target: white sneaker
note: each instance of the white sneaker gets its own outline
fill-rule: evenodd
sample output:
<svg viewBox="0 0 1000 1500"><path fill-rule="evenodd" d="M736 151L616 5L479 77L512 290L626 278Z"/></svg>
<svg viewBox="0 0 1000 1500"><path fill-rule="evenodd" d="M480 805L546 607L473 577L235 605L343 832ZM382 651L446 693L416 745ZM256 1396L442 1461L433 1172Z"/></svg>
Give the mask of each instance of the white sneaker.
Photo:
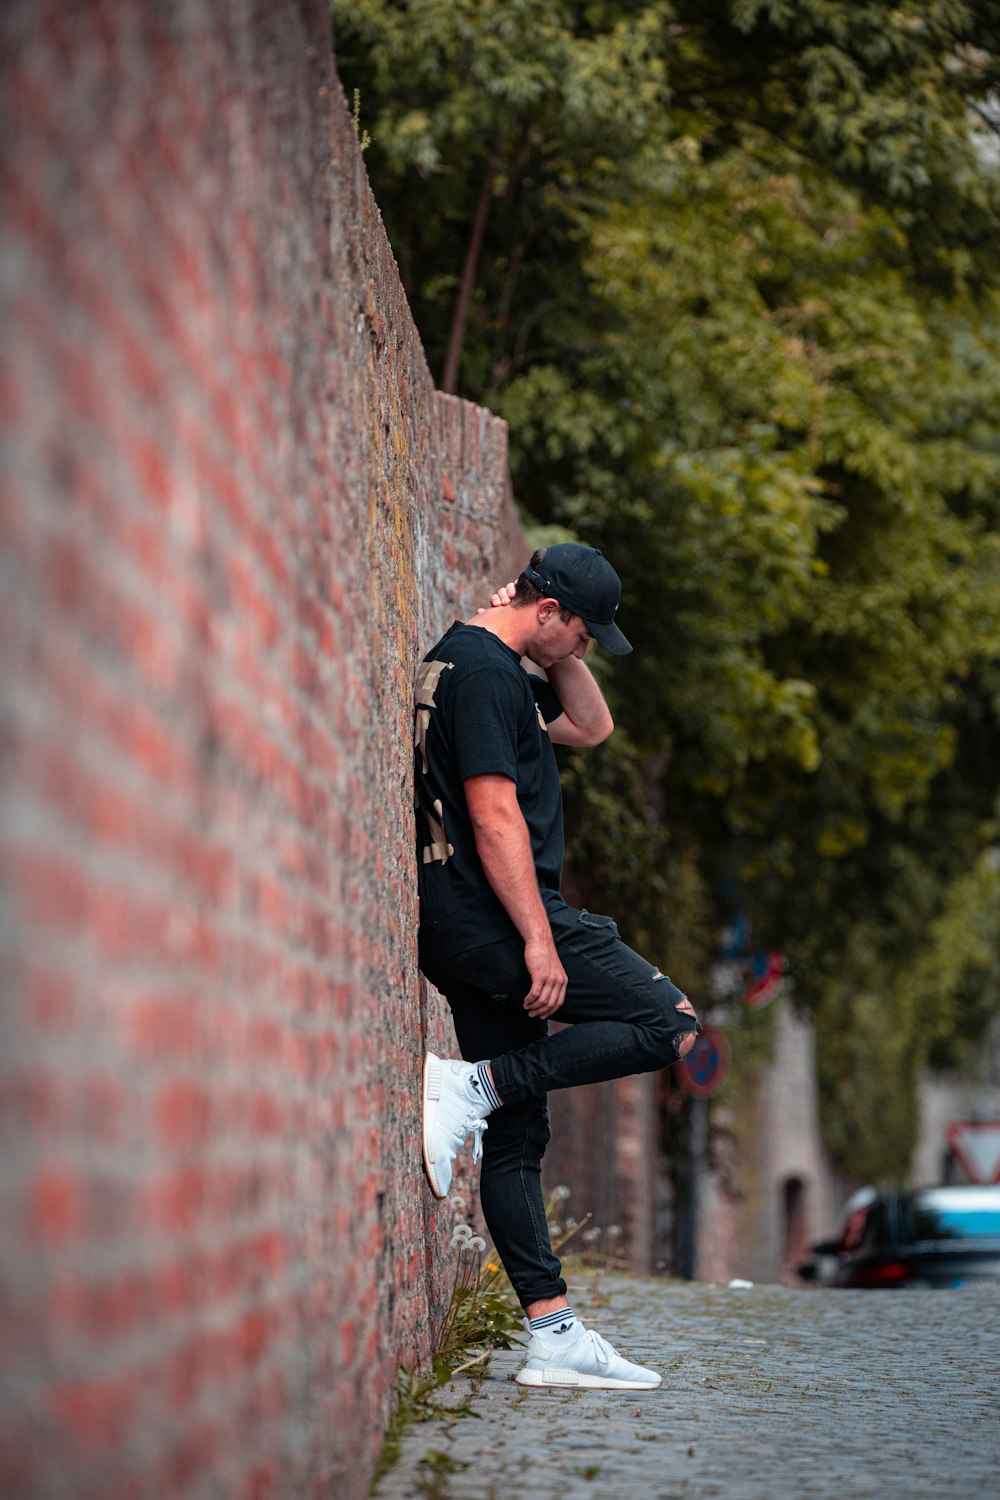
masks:
<svg viewBox="0 0 1000 1500"><path fill-rule="evenodd" d="M423 1157L425 1170L433 1193L439 1199L446 1196L450 1187L455 1157L470 1135L474 1135L473 1160L478 1161L482 1155L482 1135L487 1127L484 1114L489 1112L485 1100L477 1098L478 1088L474 1089L469 1080L475 1075L475 1065L466 1062L442 1059L432 1053L426 1053L424 1061L423 1086Z"/></svg>
<svg viewBox="0 0 1000 1500"><path fill-rule="evenodd" d="M578 1323L576 1336L547 1337L534 1331L528 1346L526 1363L514 1378L524 1386L625 1390L650 1390L661 1386L661 1376L653 1371L624 1359L598 1334Z"/></svg>

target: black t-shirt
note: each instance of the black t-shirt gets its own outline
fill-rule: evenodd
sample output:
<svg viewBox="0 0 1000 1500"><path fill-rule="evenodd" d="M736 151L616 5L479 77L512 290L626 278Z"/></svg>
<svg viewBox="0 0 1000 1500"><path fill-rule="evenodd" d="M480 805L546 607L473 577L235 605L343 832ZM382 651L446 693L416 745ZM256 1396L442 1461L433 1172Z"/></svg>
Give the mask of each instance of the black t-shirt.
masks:
<svg viewBox="0 0 1000 1500"><path fill-rule="evenodd" d="M517 654L490 631L456 622L425 658L418 674L416 693L415 773L421 933L423 951L443 956L510 936L517 930L489 884L477 852L463 784L469 776L500 773L515 783L519 806L528 828L537 878L542 894L558 892L563 862L562 803L557 764L546 726L563 712L556 693L543 678L527 675Z"/></svg>

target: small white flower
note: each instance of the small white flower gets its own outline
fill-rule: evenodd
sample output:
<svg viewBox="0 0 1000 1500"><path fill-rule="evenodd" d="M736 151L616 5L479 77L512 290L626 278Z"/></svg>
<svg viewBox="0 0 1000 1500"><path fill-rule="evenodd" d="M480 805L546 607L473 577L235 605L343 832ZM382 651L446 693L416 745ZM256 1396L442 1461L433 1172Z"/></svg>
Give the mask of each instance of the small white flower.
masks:
<svg viewBox="0 0 1000 1500"><path fill-rule="evenodd" d="M557 1202L563 1202L567 1200L571 1197L571 1190L566 1184L562 1184L555 1187L552 1194L553 1200Z"/></svg>
<svg viewBox="0 0 1000 1500"><path fill-rule="evenodd" d="M486 1242L481 1236L473 1236L468 1243L468 1248L477 1253L481 1253L485 1251L486 1247Z"/></svg>
<svg viewBox="0 0 1000 1500"><path fill-rule="evenodd" d="M616 1224L612 1224L607 1227L606 1234L608 1239L620 1239L623 1235L623 1231L622 1227Z"/></svg>

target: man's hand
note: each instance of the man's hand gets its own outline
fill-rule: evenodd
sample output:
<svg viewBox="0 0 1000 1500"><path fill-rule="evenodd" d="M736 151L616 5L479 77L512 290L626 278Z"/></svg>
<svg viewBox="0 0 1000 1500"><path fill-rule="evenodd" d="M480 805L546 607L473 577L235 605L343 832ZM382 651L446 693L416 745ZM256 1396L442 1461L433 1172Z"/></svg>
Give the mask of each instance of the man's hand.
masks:
<svg viewBox="0 0 1000 1500"><path fill-rule="evenodd" d="M525 962L532 980L532 986L522 1006L531 1017L546 1019L555 1013L564 1003L568 979L550 935L547 940L543 938L529 940L525 945Z"/></svg>
<svg viewBox="0 0 1000 1500"><path fill-rule="evenodd" d="M516 580L501 586L490 597L490 607L495 608L504 607L509 605L516 591ZM480 607L477 611L478 616L488 612L485 607Z"/></svg>

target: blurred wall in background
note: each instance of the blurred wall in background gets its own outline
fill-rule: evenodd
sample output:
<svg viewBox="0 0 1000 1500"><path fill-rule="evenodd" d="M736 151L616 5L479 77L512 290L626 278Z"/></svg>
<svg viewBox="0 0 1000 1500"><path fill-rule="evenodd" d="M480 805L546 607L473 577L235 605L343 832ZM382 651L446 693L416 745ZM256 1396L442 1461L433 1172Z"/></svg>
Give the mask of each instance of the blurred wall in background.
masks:
<svg viewBox="0 0 1000 1500"><path fill-rule="evenodd" d="M2 470L2 862L0 866L0 1107L5 1170L0 1178L0 1491L8 1498L365 1495L398 1363L426 1355L446 1287L450 1208L434 1205L419 1172L418 1065L423 1039L444 1042L441 1007L422 998L415 965L411 790L411 685L417 653L524 553L508 488L505 424L433 389L333 67L327 0L182 0L172 5L7 0L0 14L0 278Z"/></svg>

